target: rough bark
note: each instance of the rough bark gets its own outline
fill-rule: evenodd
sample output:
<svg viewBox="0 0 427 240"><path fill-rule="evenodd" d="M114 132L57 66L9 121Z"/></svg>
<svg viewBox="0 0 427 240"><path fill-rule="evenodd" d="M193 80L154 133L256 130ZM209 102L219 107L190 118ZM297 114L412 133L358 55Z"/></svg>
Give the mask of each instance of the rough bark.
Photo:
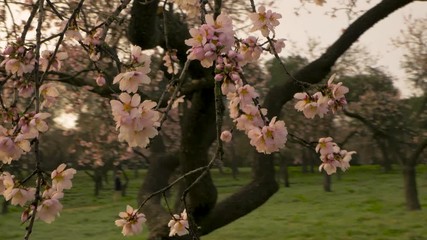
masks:
<svg viewBox="0 0 427 240"><path fill-rule="evenodd" d="M208 234L216 229L220 228L249 213L263 204L278 190L278 185L275 179L275 173L273 159L272 155L266 155L258 153L255 153L256 157L253 164L254 176L251 182L229 197L218 203L215 207L200 223L202 235Z"/></svg>
<svg viewBox="0 0 427 240"><path fill-rule="evenodd" d="M161 36L161 29L159 26L159 15L158 8L159 0L148 1L138 0L134 0L131 10L131 17L128 29L128 37L130 41L134 44L139 46L145 49L155 48L159 44L159 40Z"/></svg>
<svg viewBox="0 0 427 240"><path fill-rule="evenodd" d="M404 165L402 170L404 181L404 188L405 194L406 206L408 210L420 210L421 206L418 197L417 185L416 180L416 170L415 166L411 165Z"/></svg>
<svg viewBox="0 0 427 240"><path fill-rule="evenodd" d="M151 161L146 175L144 181L138 194L138 200L139 204L150 195L150 193L158 191L168 185L171 176L179 165L179 159L176 155L170 154L157 157ZM142 209L147 218L152 220L146 222L150 231L150 239L161 236L167 236L168 228L166 224L170 219L170 214L166 212L161 203L162 196L158 195L150 199Z"/></svg>
<svg viewBox="0 0 427 240"><path fill-rule="evenodd" d="M184 113L181 148L180 163L182 171L187 172L200 167L206 166L209 162L208 150L214 140L216 135L215 129L215 110L213 89L204 89L193 94L191 107L188 111ZM217 192L209 173L203 179L192 188L188 195L190 204L188 211L193 213L196 221L198 221L207 214L208 214L215 204L217 197ZM189 185L198 177L198 173L186 178L186 184Z"/></svg>
<svg viewBox="0 0 427 240"><path fill-rule="evenodd" d="M419 144L416 149L410 157L404 162L403 169L404 186L405 192L406 205L408 210L420 210L421 206L419 201L417 188L416 177L416 168L417 162L419 157L427 146L427 139L423 139L425 140Z"/></svg>

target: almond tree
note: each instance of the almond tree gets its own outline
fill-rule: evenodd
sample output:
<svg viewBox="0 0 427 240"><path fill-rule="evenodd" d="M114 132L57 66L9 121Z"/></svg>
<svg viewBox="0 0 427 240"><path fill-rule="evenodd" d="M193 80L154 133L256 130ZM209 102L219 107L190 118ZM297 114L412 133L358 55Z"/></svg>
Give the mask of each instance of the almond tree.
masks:
<svg viewBox="0 0 427 240"><path fill-rule="evenodd" d="M53 84L47 83L53 77L76 86L87 85L87 77L92 78L92 91L109 98L114 94L110 103L119 138L131 147L146 147L159 131L177 97L185 95L192 104L183 110L179 156L159 155L151 164L139 195L140 205L136 210L129 205L116 222L124 235L133 235L141 230L141 224L147 220L151 239L167 239L171 238L196 239L241 217L265 203L278 189L274 174L272 153L283 147L286 141L287 133L284 121L278 119L282 106L296 94L305 95L311 106L316 106L316 112L310 111L311 116L334 112L345 103L344 94L348 89L331 81L312 97L307 94L308 85L318 83L327 76L337 59L368 29L391 13L414 1L406 0L383 0L356 19L322 55L269 91L261 108L258 94L244 76L244 64L259 58L258 51L271 52L276 58L284 46L284 39L276 38L274 28L278 26L281 15L263 6L256 6L254 1L246 2L253 31L260 32L266 42L260 42L254 37L236 38L231 16L222 11L222 1L134 1L129 15L120 14L128 8L130 0L121 1L114 5L110 2L93 2L93 5L110 10L91 13L82 0L72 2L70 11L67 3L40 0L21 4L31 12L24 27L14 23L7 36L21 36L9 43L4 52L3 98L11 99L10 89L19 94L20 105L13 100L0 105L6 118L2 139L7 148L1 159L6 166L34 148L36 166L33 174L18 183L10 173L2 170L0 189L7 200L26 208L21 219L30 222L24 239L29 239L36 218L51 223L62 208L60 200L64 195L62 190L70 188L75 171L62 164L47 177L40 164L42 160L39 150L39 136L48 130L46 120L51 116L43 110L50 107L59 96ZM217 203L217 191L208 171L216 160L222 160L222 141L230 140L222 131L223 95L227 95L231 117L239 130L245 133L256 150L253 165L254 176L251 182L227 198ZM321 156L321 167L329 173L335 172L337 167L346 170L353 153L340 149L331 137L323 137L315 147ZM148 74L157 73L150 67L154 60L141 50L159 47L165 50L167 88L159 99L144 93L154 78ZM63 73L61 68L67 57L60 49L65 37L74 39L78 43L67 47L82 50L68 52L76 61L68 68L87 66L74 74ZM184 188L174 210L162 203L162 195L182 180ZM58 34L41 34L44 30L52 28L52 23L43 19L59 19L63 21ZM128 38L134 45L128 50L129 44L121 38L121 25L128 22ZM178 167L183 175L169 184L170 177ZM216 149L213 157L209 159L208 150L214 141ZM35 180L36 188L24 186L30 179ZM32 41L27 33L34 29L35 36ZM49 50L41 49L45 43ZM320 5L325 1L314 1ZM191 27L199 22L201 26ZM180 69L176 75L175 67ZM87 36L82 37L80 31Z"/></svg>

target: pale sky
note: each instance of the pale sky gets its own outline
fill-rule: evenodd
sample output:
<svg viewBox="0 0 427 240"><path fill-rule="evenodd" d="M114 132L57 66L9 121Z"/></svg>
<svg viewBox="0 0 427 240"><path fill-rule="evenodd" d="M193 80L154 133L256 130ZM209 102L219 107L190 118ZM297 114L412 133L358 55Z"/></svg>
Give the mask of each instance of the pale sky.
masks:
<svg viewBox="0 0 427 240"><path fill-rule="evenodd" d="M341 12L335 19L325 15L325 12L331 10L332 7L337 7L339 0L330 0L322 6L318 6L314 4L306 4L307 9L311 11L310 15L304 11L300 11L300 16L294 15L294 8L300 5L300 0L286 0L284 1L277 1L278 11L282 14L281 25L276 34L278 38L285 38L292 42L298 42L298 48L307 49L307 42L310 37L315 39L321 41L321 47L325 48L331 44L351 22L347 18L344 12ZM412 92L405 87L405 75L400 66L400 61L403 52L392 45L391 39L399 36L402 29L405 29L404 17L410 15L415 18L427 17L427 2L414 2L396 11L370 29L359 39L358 43L366 47L369 52L379 60L378 64L382 66L399 81L396 85L401 89L403 96L409 96ZM366 0L358 0L361 9L367 9L381 1L378 0L372 0L370 4L366 4ZM287 46L286 50L292 53L292 44Z"/></svg>

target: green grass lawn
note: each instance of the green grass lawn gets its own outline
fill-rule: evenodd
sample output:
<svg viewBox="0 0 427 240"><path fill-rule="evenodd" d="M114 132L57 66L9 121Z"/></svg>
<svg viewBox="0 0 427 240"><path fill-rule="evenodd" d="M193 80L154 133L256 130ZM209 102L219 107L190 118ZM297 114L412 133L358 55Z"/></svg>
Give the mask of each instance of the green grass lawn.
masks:
<svg viewBox="0 0 427 240"><path fill-rule="evenodd" d="M291 168L291 188L281 188L266 204L244 217L227 226L216 231L202 238L207 240L226 239L236 240L251 239L273 240L290 239L316 239L323 240L334 239L341 240L352 239L387 240L427 240L427 166L418 166L418 188L423 210L411 212L405 210L402 182L402 177L399 172L384 174L375 166L365 166L361 167L353 167L339 178L333 177L333 192L327 193L322 190L322 174L300 174L300 168ZM74 184L74 188L66 193L63 201L64 209L59 218L50 225L37 220L31 240L54 240L109 240L124 239L114 222L119 211L123 211L127 203L135 207L135 197L141 180L131 179L128 197L112 202L112 181L105 189L99 198L93 197L93 184L84 173L79 173ZM23 239L25 227L19 224L20 210L12 207L10 214L0 216L0 240ZM219 175L214 169L213 174L222 199L249 181L250 172L243 170L238 180L233 180L230 175ZM146 239L147 230L141 235L125 239Z"/></svg>

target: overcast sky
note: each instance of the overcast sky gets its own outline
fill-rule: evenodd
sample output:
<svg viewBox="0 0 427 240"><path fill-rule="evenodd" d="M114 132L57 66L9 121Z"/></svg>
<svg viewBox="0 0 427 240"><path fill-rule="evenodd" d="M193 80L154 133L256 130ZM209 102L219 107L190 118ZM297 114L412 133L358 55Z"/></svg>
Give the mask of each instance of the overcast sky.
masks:
<svg viewBox="0 0 427 240"><path fill-rule="evenodd" d="M301 4L299 0L284 0L275 2L280 9L276 10L282 14L281 24L276 36L285 38L293 42L298 42L298 48L307 48L307 42L310 37L320 41L322 47L327 47L335 40L350 23L346 15L342 12L335 18L325 15L325 11L330 11L341 0L330 0L321 7L314 4L306 4L307 9L312 13L304 11L299 11L300 17L294 14L295 8ZM397 84L405 97L411 94L410 90L404 87L405 83L404 79L405 75L403 71L400 67L400 60L403 52L392 45L391 39L400 35L400 30L405 29L404 16L412 15L414 18L427 17L427 2L414 2L403 8L396 11L370 29L359 39L359 43L367 48L371 54L379 59L379 65L383 66L397 79L402 80ZM381 1L376 0L372 0L370 4L366 4L366 0L359 0L360 9L368 9ZM287 51L292 52L294 46L291 44L287 46Z"/></svg>

